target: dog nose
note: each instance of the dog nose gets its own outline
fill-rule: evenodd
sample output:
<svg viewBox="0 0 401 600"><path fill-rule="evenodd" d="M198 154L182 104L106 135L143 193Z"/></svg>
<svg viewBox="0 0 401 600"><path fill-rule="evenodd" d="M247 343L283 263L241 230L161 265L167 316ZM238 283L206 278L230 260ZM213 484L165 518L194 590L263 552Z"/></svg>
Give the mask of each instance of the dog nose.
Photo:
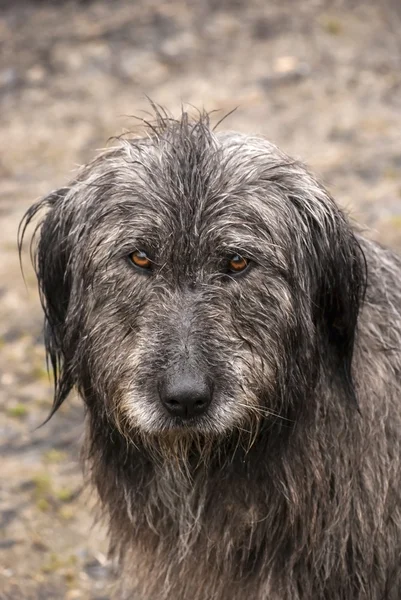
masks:
<svg viewBox="0 0 401 600"><path fill-rule="evenodd" d="M181 374L168 377L163 383L160 388L160 396L162 403L170 415L186 419L193 417L203 415L210 404L212 395L210 386L205 378L199 375L185 374Z"/></svg>

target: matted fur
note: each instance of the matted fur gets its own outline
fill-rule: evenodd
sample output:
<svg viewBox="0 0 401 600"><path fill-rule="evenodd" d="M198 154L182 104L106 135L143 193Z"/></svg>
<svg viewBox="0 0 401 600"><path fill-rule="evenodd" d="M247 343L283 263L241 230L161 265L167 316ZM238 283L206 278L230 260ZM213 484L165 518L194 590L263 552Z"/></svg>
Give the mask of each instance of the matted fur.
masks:
<svg viewBox="0 0 401 600"><path fill-rule="evenodd" d="M233 133L214 133L205 114L191 121L185 112L177 122L159 113L145 136L121 140L81 170L72 184L49 195L27 212L22 231L42 207L47 210L38 231L35 262L46 319L46 346L55 374L54 413L75 385L86 404L87 439L85 454L109 524L112 556L118 557L122 572L119 598L146 600L398 600L401 594L401 484L400 480L401 400L401 261L395 254L355 234L348 221L326 191L304 168L264 139ZM213 384L213 399L207 414L187 422L178 422L164 412L157 389L166 373L192 366ZM139 272L127 259L134 250L146 250L153 260L152 273ZM250 260L250 267L241 277L227 274L227 259L236 252Z"/></svg>

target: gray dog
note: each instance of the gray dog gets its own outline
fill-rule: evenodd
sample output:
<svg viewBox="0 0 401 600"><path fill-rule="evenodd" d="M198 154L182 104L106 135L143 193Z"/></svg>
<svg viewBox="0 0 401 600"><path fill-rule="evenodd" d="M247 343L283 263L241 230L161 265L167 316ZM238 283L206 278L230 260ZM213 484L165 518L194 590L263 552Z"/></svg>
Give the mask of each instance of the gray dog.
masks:
<svg viewBox="0 0 401 600"><path fill-rule="evenodd" d="M329 195L304 168L264 139L233 133L213 133L206 114L192 121L185 112L177 122L159 113L144 137L123 140L82 169L70 185L51 194L26 213L22 232L41 208L47 209L39 229L35 264L46 318L46 345L56 378L53 415L75 385L85 402L87 431L85 454L109 524L111 554L118 559L122 573L118 598L149 600L400 600L401 588L401 260L391 252L357 235Z"/></svg>

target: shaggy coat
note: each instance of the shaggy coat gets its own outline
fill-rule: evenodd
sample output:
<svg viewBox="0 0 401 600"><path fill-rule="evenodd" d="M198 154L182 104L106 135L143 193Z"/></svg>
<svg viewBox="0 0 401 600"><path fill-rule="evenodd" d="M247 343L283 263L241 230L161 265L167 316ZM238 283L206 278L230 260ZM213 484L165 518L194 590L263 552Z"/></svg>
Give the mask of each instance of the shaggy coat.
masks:
<svg viewBox="0 0 401 600"><path fill-rule="evenodd" d="M86 441L84 454L109 525L111 554L118 559L122 575L117 599L140 600L398 600L401 596L401 261L394 253L359 236L324 188L299 164L264 139L233 133L214 133L205 114L192 121L184 113L178 122L160 114L143 137L123 139L81 170L71 184L49 195L27 212L22 231L41 208L47 209L37 232L35 262L45 315L46 346L55 375L54 413L75 386L86 405ZM188 380L188 373L207 388L211 402L204 414L187 419L171 415L163 406L161 390L167 381Z"/></svg>

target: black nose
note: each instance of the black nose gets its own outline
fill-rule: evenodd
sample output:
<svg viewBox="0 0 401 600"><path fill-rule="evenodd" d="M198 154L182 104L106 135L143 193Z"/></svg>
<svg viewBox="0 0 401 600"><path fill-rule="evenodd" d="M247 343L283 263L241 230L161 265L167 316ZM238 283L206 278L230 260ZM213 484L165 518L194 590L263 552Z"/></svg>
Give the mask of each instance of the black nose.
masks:
<svg viewBox="0 0 401 600"><path fill-rule="evenodd" d="M167 377L160 386L160 396L162 403L170 415L186 419L193 417L202 415L206 410L210 404L212 395L210 386L205 378L198 374L182 373Z"/></svg>

